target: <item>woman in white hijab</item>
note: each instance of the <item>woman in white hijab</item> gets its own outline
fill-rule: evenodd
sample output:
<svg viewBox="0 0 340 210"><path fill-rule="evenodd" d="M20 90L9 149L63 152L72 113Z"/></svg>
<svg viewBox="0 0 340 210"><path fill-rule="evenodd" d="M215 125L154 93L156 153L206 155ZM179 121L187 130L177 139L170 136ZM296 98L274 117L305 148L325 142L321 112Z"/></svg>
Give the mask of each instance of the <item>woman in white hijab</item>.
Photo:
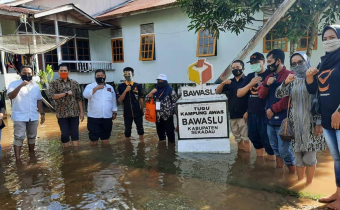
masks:
<svg viewBox="0 0 340 210"><path fill-rule="evenodd" d="M290 60L291 70L293 71L276 91L276 95L278 98L287 96L291 96L291 107L289 117L293 123L295 137L292 143L293 151L295 152L298 180L303 180L305 172L307 175L306 185L311 184L314 176L317 161L316 156L317 151L321 150L325 150L326 146L324 138L322 135L321 116L311 113L312 101L315 96L308 93L305 82L306 76L306 72L310 66L310 60L305 53L296 53L291 56Z"/></svg>

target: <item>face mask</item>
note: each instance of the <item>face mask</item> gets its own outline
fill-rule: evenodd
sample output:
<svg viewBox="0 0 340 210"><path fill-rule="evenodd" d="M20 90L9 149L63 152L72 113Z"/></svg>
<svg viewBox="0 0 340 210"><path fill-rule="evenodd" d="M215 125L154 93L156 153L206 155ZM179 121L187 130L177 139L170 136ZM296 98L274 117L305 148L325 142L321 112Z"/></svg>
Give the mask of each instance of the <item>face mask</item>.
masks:
<svg viewBox="0 0 340 210"><path fill-rule="evenodd" d="M251 70L256 73L259 73L261 71L261 67L260 63L255 63L257 64L252 64L251 66Z"/></svg>
<svg viewBox="0 0 340 210"><path fill-rule="evenodd" d="M267 66L268 69L273 72L276 72L279 66L280 65L276 65L276 61L272 64Z"/></svg>
<svg viewBox="0 0 340 210"><path fill-rule="evenodd" d="M323 41L323 46L326 52L330 53L335 51L340 48L340 39L332 39L334 40Z"/></svg>
<svg viewBox="0 0 340 210"><path fill-rule="evenodd" d="M242 69L234 69L233 71L232 69L232 74L236 77L241 75L242 73Z"/></svg>
<svg viewBox="0 0 340 210"><path fill-rule="evenodd" d="M133 77L131 76L125 76L126 81L130 82L133 81Z"/></svg>
<svg viewBox="0 0 340 210"><path fill-rule="evenodd" d="M158 82L157 85L159 88L164 88L166 84L163 82Z"/></svg>
<svg viewBox="0 0 340 210"><path fill-rule="evenodd" d="M64 72L60 72L59 75L61 79L67 79L69 74L70 73Z"/></svg>
<svg viewBox="0 0 340 210"><path fill-rule="evenodd" d="M105 79L107 79L102 77L97 77L96 79L96 83L98 84L102 84L105 83Z"/></svg>
<svg viewBox="0 0 340 210"><path fill-rule="evenodd" d="M25 75L21 75L21 78L24 82L24 80L28 82L30 82L32 80L32 76Z"/></svg>
<svg viewBox="0 0 340 210"><path fill-rule="evenodd" d="M294 67L292 67L292 71L294 71L295 75L296 73L297 78L306 78L306 72L308 68L308 66L304 63L301 64Z"/></svg>

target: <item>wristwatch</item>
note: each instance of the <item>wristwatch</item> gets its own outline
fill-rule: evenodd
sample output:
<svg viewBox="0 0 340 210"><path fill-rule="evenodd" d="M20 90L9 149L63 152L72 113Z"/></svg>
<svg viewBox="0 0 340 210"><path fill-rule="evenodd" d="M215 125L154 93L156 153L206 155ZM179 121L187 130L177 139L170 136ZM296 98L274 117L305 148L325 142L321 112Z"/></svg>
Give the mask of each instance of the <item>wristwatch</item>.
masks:
<svg viewBox="0 0 340 210"><path fill-rule="evenodd" d="M46 114L44 113L40 113L41 116L42 114L42 116Z"/></svg>
<svg viewBox="0 0 340 210"><path fill-rule="evenodd" d="M64 96L67 97L68 96L68 92L65 92L66 95Z"/></svg>

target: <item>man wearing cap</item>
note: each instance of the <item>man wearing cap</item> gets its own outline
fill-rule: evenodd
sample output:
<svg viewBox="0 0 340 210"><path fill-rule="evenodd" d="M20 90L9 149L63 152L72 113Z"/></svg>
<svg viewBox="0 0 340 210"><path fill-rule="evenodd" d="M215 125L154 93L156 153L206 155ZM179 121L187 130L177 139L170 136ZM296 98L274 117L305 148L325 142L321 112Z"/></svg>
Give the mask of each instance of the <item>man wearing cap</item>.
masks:
<svg viewBox="0 0 340 210"><path fill-rule="evenodd" d="M244 65L243 61L239 60L235 60L232 64L232 72L235 78L225 80L218 86L216 90L216 94L225 93L228 97L228 106L230 117L231 130L235 138L235 140L238 144L238 149L247 152L251 152L251 144L248 137L247 119L248 99L249 94L245 94L243 97L239 98L237 96L237 91L243 83L244 79Z"/></svg>
<svg viewBox="0 0 340 210"><path fill-rule="evenodd" d="M267 159L271 160L275 160L274 152L270 144L267 132L267 125L265 109L266 101L267 100L259 98L258 93L259 88L264 80L271 72L265 68L265 59L263 54L257 52L250 56L250 61L252 73L248 74L245 78L240 88L237 92L237 97L242 97L247 94L249 94L248 105L248 119L247 123L248 127L248 135L256 151L258 157L263 157L267 152Z"/></svg>
<svg viewBox="0 0 340 210"><path fill-rule="evenodd" d="M134 69L130 67L125 67L123 71L125 79L125 82L120 84L118 87L117 96L118 94L118 102L123 103L124 110L124 114L125 136L128 141L131 137L132 123L135 122L137 130L138 135L140 140L143 140L144 131L143 124L143 114L144 92L142 86L134 81Z"/></svg>
<svg viewBox="0 0 340 210"><path fill-rule="evenodd" d="M175 142L175 135L174 131L175 131L173 115L176 114L176 102L178 97L175 91L169 86L167 76L164 74L160 74L157 79L157 83L156 88L151 91L146 97L146 101L150 101L152 97L156 104L156 119L157 117L156 125L157 133L160 141L164 141L167 135L169 142Z"/></svg>
<svg viewBox="0 0 340 210"><path fill-rule="evenodd" d="M105 83L106 78L106 74L104 70L100 69L95 71L95 78L96 82L87 85L83 93L84 98L88 99L88 120L87 125L89 133L90 145L97 145L100 138L103 143L108 143L111 134L113 122L117 115L117 108L116 95L114 90L112 86Z"/></svg>

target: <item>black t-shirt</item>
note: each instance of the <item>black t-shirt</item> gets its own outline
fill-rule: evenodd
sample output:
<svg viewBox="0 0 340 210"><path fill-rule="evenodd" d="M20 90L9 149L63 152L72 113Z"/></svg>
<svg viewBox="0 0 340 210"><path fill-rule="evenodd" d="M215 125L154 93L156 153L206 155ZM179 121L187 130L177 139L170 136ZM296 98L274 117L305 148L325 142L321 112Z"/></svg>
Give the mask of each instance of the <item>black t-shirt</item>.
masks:
<svg viewBox="0 0 340 210"><path fill-rule="evenodd" d="M250 89L249 93L248 106L248 113L260 115L262 116L265 115L265 111L266 99L260 99L258 95L259 86L258 84L256 85ZM240 88L242 88L248 85L255 76L255 72L248 74L245 78ZM272 73L268 70L266 70L266 71L260 74L258 74L256 75L262 78L262 82L261 81L260 86L262 83L269 74Z"/></svg>
<svg viewBox="0 0 340 210"><path fill-rule="evenodd" d="M249 93L248 93L244 96L240 98L237 97L237 91L241 86L243 83L245 76L241 77L237 82L235 78L231 79L231 81L232 81L230 85L224 85L222 92L226 94L228 98L228 108L230 115L230 119L236 119L243 118L243 115L247 112L248 106L248 101Z"/></svg>
<svg viewBox="0 0 340 210"><path fill-rule="evenodd" d="M132 86L131 87L131 91L127 93L123 101L124 113L124 117L135 118L133 117L138 117L143 115L143 111L141 110L139 100L140 98L144 98L144 93L143 89L141 85L135 82L134 82ZM125 83L121 83L118 87L117 94L117 98L118 98L122 95L125 90L127 86L127 84Z"/></svg>

